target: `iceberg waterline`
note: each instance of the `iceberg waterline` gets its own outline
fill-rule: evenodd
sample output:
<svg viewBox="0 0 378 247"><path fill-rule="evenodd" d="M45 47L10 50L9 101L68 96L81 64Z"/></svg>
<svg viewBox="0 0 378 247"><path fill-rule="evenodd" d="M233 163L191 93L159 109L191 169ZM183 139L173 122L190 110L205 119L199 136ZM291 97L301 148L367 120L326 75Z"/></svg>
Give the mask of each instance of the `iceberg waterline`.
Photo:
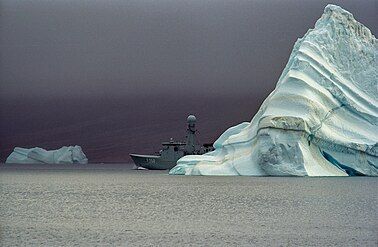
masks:
<svg viewBox="0 0 378 247"><path fill-rule="evenodd" d="M47 150L37 147L28 149L24 148L16 147L12 153L7 157L6 163L29 164L87 164L88 160L83 152L81 147L76 145L77 146L63 146L62 148L55 150Z"/></svg>
<svg viewBox="0 0 378 247"><path fill-rule="evenodd" d="M268 96L251 122L242 123L225 131L214 144L215 151L202 155L191 155L182 157L169 174L202 175L265 175L324 176L372 175L378 175L378 86L377 82L378 76L378 42L369 29L355 20L352 14L338 6L327 5L320 19L316 23L314 29L310 29L294 46L288 62L277 83L275 90Z"/></svg>

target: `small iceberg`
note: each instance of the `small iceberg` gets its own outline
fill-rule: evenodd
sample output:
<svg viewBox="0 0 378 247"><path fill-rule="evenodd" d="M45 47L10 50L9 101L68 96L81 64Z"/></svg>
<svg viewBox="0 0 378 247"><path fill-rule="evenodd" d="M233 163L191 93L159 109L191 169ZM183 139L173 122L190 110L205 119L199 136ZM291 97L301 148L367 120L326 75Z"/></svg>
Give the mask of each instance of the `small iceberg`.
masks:
<svg viewBox="0 0 378 247"><path fill-rule="evenodd" d="M6 163L23 164L87 164L88 160L81 147L76 145L77 146L63 146L62 148L55 150L46 150L42 148L37 147L28 149L29 148L24 148L16 147L6 160Z"/></svg>

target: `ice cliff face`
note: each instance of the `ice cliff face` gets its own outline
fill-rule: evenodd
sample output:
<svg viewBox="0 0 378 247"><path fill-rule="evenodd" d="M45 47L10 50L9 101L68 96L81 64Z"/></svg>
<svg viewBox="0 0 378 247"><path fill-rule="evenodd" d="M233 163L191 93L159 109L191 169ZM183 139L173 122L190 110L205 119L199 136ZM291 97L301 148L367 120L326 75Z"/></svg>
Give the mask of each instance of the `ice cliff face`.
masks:
<svg viewBox="0 0 378 247"><path fill-rule="evenodd" d="M88 160L82 150L81 146L65 146L61 148L56 150L47 150L37 147L29 149L17 147L14 150L7 158L6 163L27 164L44 164L42 163L49 164L87 164Z"/></svg>
<svg viewBox="0 0 378 247"><path fill-rule="evenodd" d="M274 90L264 102L250 123L242 123L225 131L214 144L215 151L204 155L192 155L181 158L169 174L204 175L252 175L336 176L359 175L378 175L378 82L378 66L377 62L378 44L370 30L355 20L352 14L335 5L328 5L320 19L316 23L315 28L308 31L305 36L297 41L287 64Z"/></svg>

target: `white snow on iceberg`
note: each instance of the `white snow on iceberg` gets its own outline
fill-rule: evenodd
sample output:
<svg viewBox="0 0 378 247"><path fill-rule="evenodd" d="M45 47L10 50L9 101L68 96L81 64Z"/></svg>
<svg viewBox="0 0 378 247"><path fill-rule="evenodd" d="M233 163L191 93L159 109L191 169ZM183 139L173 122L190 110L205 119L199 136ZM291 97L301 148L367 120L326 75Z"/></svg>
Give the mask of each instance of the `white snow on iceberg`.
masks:
<svg viewBox="0 0 378 247"><path fill-rule="evenodd" d="M316 23L315 28L308 31L305 36L297 41L287 64L274 90L264 102L250 123L243 123L229 129L214 143L215 151L202 155L191 155L182 157L169 174L202 175L316 176L378 175L378 104L377 100L378 90L378 65L377 61L378 49L377 39L373 36L369 29L355 20L352 14L335 5L327 5L320 19Z"/></svg>
<svg viewBox="0 0 378 247"><path fill-rule="evenodd" d="M82 150L80 146L65 146L59 149L47 151L47 150L37 147L29 149L16 147L12 153L9 156L6 161L6 163L27 164L44 164L42 163L49 164L87 164L88 160Z"/></svg>

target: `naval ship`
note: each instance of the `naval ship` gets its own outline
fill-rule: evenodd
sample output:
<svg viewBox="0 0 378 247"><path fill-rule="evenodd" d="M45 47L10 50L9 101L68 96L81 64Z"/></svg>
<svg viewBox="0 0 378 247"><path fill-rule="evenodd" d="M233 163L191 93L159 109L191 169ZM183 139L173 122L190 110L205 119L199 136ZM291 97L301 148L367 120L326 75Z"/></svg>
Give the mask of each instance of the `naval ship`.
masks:
<svg viewBox="0 0 378 247"><path fill-rule="evenodd" d="M187 123L188 123L186 139L184 142L175 142L172 138L167 142L162 142L163 148L155 155L131 154L130 155L134 162L137 167L141 167L152 170L164 170L173 168L176 164L177 160L186 155L191 155L196 154L200 155L214 150L212 143L206 144L201 145L197 143L196 132L197 132L195 124L196 122L196 117L193 115L189 115L187 119Z"/></svg>

